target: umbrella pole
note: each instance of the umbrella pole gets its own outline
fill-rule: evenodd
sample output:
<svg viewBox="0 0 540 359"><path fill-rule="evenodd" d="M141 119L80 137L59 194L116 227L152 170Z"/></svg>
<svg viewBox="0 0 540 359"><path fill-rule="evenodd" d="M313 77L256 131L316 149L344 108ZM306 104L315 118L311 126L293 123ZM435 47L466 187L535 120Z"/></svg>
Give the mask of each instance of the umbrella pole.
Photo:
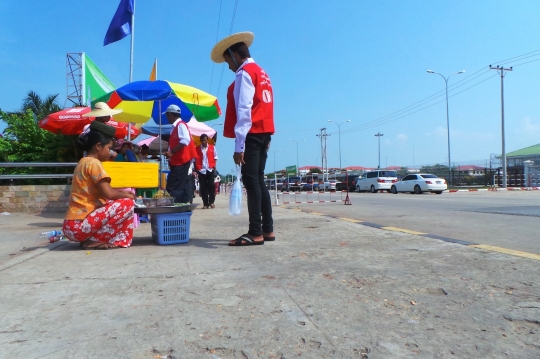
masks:
<svg viewBox="0 0 540 359"><path fill-rule="evenodd" d="M159 123L159 148L160 156L159 175L159 185L161 190L162 188L162 173L163 167L162 169L163 164L163 160L162 143L161 138L162 134L161 119L162 114L161 113L161 101L160 99L158 103Z"/></svg>

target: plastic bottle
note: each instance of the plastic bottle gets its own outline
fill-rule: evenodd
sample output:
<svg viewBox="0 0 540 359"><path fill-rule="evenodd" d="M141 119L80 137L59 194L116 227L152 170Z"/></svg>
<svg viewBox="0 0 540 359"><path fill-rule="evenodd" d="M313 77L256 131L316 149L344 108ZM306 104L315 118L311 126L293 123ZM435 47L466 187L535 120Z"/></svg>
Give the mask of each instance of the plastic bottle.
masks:
<svg viewBox="0 0 540 359"><path fill-rule="evenodd" d="M62 235L62 231L58 231L54 230L56 231L51 231L43 232L38 235L38 238L43 239L41 238L45 238L49 239L52 237L60 236Z"/></svg>
<svg viewBox="0 0 540 359"><path fill-rule="evenodd" d="M49 242L52 243L54 243L61 240L65 240L66 238L65 236L61 235L56 235L58 236L51 237L49 238Z"/></svg>

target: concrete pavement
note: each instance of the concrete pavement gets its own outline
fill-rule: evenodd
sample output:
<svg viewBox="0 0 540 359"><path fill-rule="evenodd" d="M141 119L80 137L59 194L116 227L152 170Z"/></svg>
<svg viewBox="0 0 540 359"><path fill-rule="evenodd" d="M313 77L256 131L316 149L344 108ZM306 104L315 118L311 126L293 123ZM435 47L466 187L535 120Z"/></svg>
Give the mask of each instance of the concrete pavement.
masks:
<svg viewBox="0 0 540 359"><path fill-rule="evenodd" d="M294 358L540 358L540 269L537 261L444 242L438 240L275 207L276 241L250 247L228 247L226 242L245 232L247 227L246 207L240 217L229 217L225 196L218 196L217 209L195 211L192 217L190 243L182 245L158 246L150 239L150 224L141 224L131 248L105 251L83 251L74 243L47 244L36 239L37 232L59 226L63 219L19 214L0 217L1 240L0 286L0 358Z"/></svg>

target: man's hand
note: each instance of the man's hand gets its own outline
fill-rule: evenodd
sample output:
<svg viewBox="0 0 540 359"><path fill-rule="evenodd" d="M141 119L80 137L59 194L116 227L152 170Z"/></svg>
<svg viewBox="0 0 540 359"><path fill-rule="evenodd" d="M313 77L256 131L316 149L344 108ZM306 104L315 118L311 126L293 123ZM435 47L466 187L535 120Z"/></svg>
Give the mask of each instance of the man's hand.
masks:
<svg viewBox="0 0 540 359"><path fill-rule="evenodd" d="M168 157L166 158L171 158L172 156L172 152L170 151L166 151L164 154L164 156Z"/></svg>
<svg viewBox="0 0 540 359"><path fill-rule="evenodd" d="M233 156L233 161L234 159L235 164L240 165L241 165L245 164L244 159L244 153L242 152L235 152Z"/></svg>

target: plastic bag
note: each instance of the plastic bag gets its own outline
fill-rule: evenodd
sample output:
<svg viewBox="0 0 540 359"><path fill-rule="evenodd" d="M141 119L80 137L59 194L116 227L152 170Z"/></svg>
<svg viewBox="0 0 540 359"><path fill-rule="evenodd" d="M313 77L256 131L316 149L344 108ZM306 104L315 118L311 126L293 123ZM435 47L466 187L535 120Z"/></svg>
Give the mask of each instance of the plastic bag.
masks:
<svg viewBox="0 0 540 359"><path fill-rule="evenodd" d="M229 214L232 216L237 216L241 214L242 206L242 197L241 166L239 165L236 166L237 170L236 179L231 189L229 201Z"/></svg>

